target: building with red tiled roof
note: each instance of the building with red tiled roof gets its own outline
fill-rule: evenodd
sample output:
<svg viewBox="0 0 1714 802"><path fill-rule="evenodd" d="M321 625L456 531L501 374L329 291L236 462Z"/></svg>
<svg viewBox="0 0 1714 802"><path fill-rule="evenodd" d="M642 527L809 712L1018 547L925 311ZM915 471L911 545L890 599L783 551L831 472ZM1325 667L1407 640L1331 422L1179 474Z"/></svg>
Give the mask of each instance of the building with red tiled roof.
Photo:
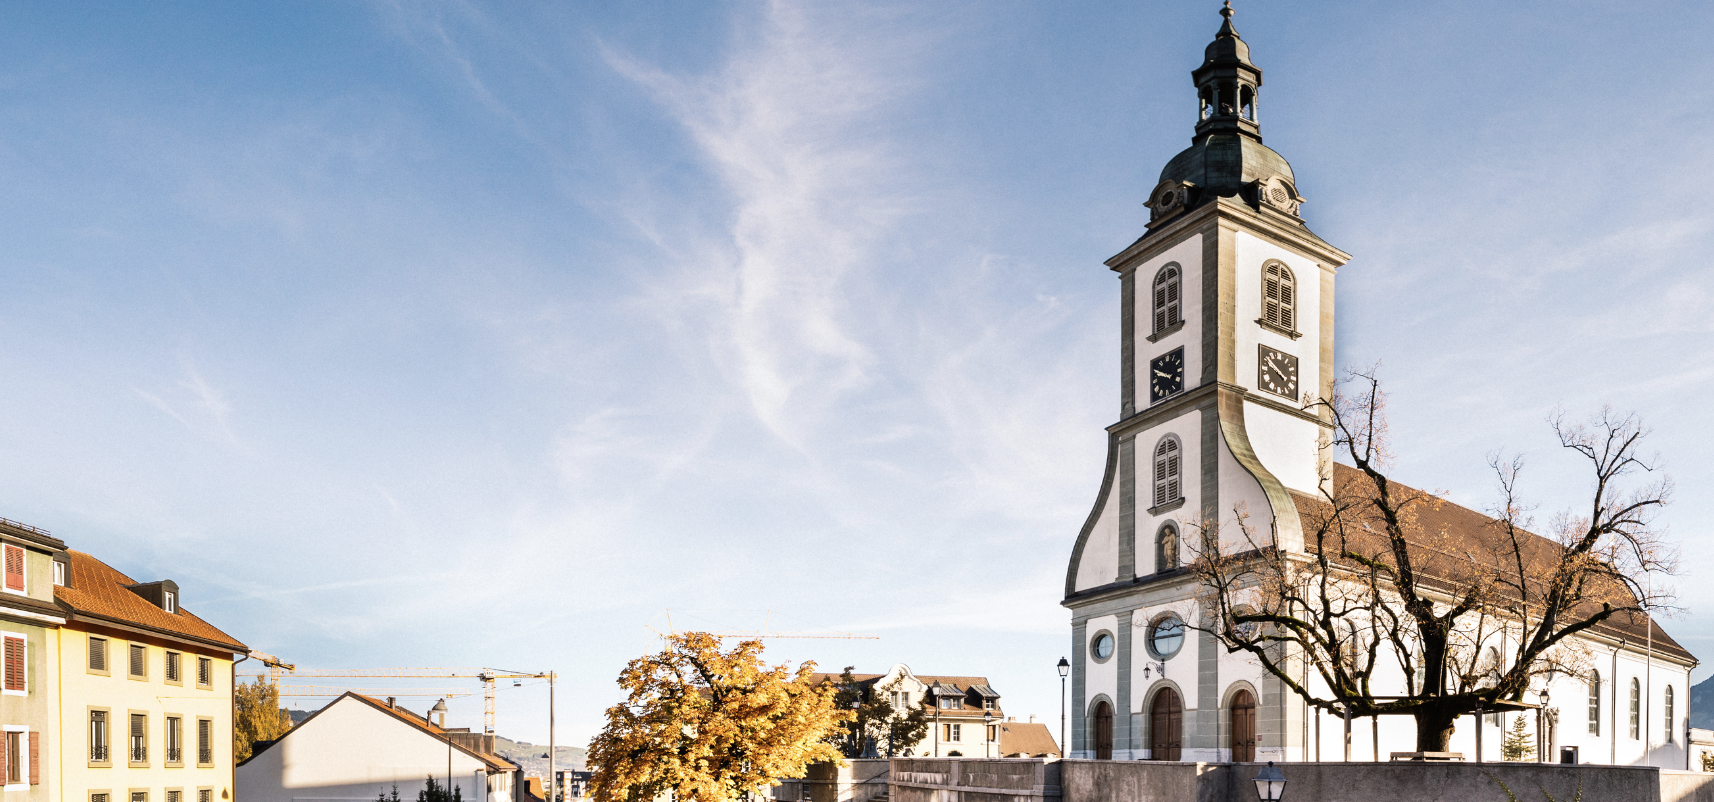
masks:
<svg viewBox="0 0 1714 802"><path fill-rule="evenodd" d="M979 676L916 675L903 663L892 666L885 674L853 674L853 678L866 692L884 695L901 715L913 707L925 707L930 721L929 733L922 741L898 756L977 757L1000 757L1000 733L998 725L1004 718L999 695L991 686L987 678ZM842 675L838 673L816 673L811 681L839 682Z"/></svg>
<svg viewBox="0 0 1714 802"><path fill-rule="evenodd" d="M229 799L234 789L233 701L235 660L248 649L242 642L184 608L181 590L173 579L139 582L85 552L64 551L52 596L65 619L55 639L59 705L65 727L56 729L50 751L58 760L64 785L60 799L94 802L215 802Z"/></svg>
<svg viewBox="0 0 1714 802"><path fill-rule="evenodd" d="M513 802L521 787L521 766L483 749L479 736L447 728L396 704L348 692L292 728L283 737L262 746L237 771L237 790L245 802L290 802L301 799L372 799L380 795L390 796L396 786L400 799L413 799L432 775L440 785L450 785L464 802Z"/></svg>

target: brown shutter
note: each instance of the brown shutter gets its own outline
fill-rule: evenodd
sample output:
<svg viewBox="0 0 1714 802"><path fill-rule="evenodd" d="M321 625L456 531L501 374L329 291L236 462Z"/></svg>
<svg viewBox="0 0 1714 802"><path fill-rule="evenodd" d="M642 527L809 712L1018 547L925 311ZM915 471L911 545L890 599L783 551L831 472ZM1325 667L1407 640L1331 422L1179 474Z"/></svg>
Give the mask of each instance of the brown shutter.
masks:
<svg viewBox="0 0 1714 802"><path fill-rule="evenodd" d="M11 775L11 768L10 764L11 752L11 737L14 733L5 733L3 738L0 738L0 783L4 783L8 782Z"/></svg>
<svg viewBox="0 0 1714 802"><path fill-rule="evenodd" d="M30 731L29 736L29 784L34 785L40 785L40 766L41 762L40 731Z"/></svg>
<svg viewBox="0 0 1714 802"><path fill-rule="evenodd" d="M18 547L7 545L5 549L5 583L8 590L25 590L24 573L24 550Z"/></svg>
<svg viewBox="0 0 1714 802"><path fill-rule="evenodd" d="M4 688L10 691L23 690L23 669L22 640L7 636L4 640L3 655L3 678Z"/></svg>
<svg viewBox="0 0 1714 802"><path fill-rule="evenodd" d="M89 669L97 671L107 671L107 642L105 638L89 637Z"/></svg>

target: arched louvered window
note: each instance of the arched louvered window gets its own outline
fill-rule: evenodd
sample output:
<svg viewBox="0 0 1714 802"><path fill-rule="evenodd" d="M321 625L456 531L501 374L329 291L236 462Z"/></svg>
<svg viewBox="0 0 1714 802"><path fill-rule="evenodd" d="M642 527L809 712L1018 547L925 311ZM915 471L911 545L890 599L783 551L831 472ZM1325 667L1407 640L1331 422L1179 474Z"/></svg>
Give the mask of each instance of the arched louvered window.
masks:
<svg viewBox="0 0 1714 802"><path fill-rule="evenodd" d="M1153 332L1158 333L1181 322L1181 272L1178 264L1169 264L1161 269L1154 278L1152 293Z"/></svg>
<svg viewBox="0 0 1714 802"><path fill-rule="evenodd" d="M1602 707L1602 699L1601 678L1599 672L1592 670L1588 680L1588 734L1599 736L1601 732L1600 726Z"/></svg>
<svg viewBox="0 0 1714 802"><path fill-rule="evenodd" d="M1154 506L1158 507L1181 497L1181 484L1180 475L1181 463L1180 444L1176 438L1169 436L1160 441L1154 452Z"/></svg>
<svg viewBox="0 0 1714 802"><path fill-rule="evenodd" d="M1629 721L1629 734L1631 739L1635 740L1640 738L1641 730L1641 686L1638 679L1633 678L1631 685L1630 696Z"/></svg>
<svg viewBox="0 0 1714 802"><path fill-rule="evenodd" d="M1266 265L1263 270L1263 298L1264 302L1263 319L1267 324L1289 331L1295 331L1295 280L1290 270L1282 264L1275 262Z"/></svg>
<svg viewBox="0 0 1714 802"><path fill-rule="evenodd" d="M1176 569L1179 565L1179 533L1174 523L1169 522L1161 526L1157 535L1156 564L1156 572L1163 572Z"/></svg>

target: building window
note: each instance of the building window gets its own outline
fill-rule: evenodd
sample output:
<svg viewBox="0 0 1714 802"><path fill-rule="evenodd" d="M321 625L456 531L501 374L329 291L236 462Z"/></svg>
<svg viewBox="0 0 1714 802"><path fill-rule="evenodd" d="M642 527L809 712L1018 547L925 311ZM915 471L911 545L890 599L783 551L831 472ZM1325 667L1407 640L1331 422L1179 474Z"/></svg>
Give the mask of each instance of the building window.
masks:
<svg viewBox="0 0 1714 802"><path fill-rule="evenodd" d="M1265 265L1263 272L1263 289L1264 307L1262 320L1268 325L1288 332L1295 331L1295 294L1294 279L1290 270L1278 262Z"/></svg>
<svg viewBox="0 0 1714 802"><path fill-rule="evenodd" d="M130 802L147 802L147 797L148 795L146 791L132 791L130 794Z"/></svg>
<svg viewBox="0 0 1714 802"><path fill-rule="evenodd" d="M163 590L163 600L162 604L164 611L170 614L176 613L176 596L175 592Z"/></svg>
<svg viewBox="0 0 1714 802"><path fill-rule="evenodd" d="M1601 691L1601 679L1598 671L1591 670L1588 682L1588 725L1587 729L1589 734L1599 736L1601 731L1600 724L1602 704Z"/></svg>
<svg viewBox="0 0 1714 802"><path fill-rule="evenodd" d="M910 706L910 697L909 692L903 691L896 691L891 693L893 706L898 712L903 712L908 710Z"/></svg>
<svg viewBox="0 0 1714 802"><path fill-rule="evenodd" d="M1635 740L1640 738L1640 725L1641 689L1640 682L1634 677L1631 684L1630 697L1629 720L1629 734L1631 739Z"/></svg>
<svg viewBox="0 0 1714 802"><path fill-rule="evenodd" d="M107 661L108 639L90 636L89 639L88 670L93 672L104 673L108 671Z"/></svg>
<svg viewBox="0 0 1714 802"><path fill-rule="evenodd" d="M212 659L205 657L197 657L197 684L200 686L212 686Z"/></svg>
<svg viewBox="0 0 1714 802"><path fill-rule="evenodd" d="M147 753L146 714L132 713L129 717L129 762L134 763L143 763L147 761Z"/></svg>
<svg viewBox="0 0 1714 802"><path fill-rule="evenodd" d="M213 764L212 743L212 719L200 718L197 721L197 757L199 765L209 765Z"/></svg>
<svg viewBox="0 0 1714 802"><path fill-rule="evenodd" d="M5 589L9 591L22 592L26 591L25 572L25 552L23 548L8 544L4 548Z"/></svg>
<svg viewBox="0 0 1714 802"><path fill-rule="evenodd" d="M995 700L991 698L984 698L983 703L984 709L991 710L995 709Z"/></svg>
<svg viewBox="0 0 1714 802"><path fill-rule="evenodd" d="M989 725L986 727L987 731L987 740L991 742L998 741L998 735L999 725Z"/></svg>
<svg viewBox="0 0 1714 802"><path fill-rule="evenodd" d="M1177 438L1169 436L1160 441L1154 452L1154 506L1158 507L1180 498L1180 447Z"/></svg>
<svg viewBox="0 0 1714 802"><path fill-rule="evenodd" d="M168 651L165 655L165 663L164 668L166 681L176 683L181 681L180 667L182 654L176 652Z"/></svg>
<svg viewBox="0 0 1714 802"><path fill-rule="evenodd" d="M1153 283L1153 333L1159 333L1181 322L1181 277L1178 265L1169 264L1158 272Z"/></svg>
<svg viewBox="0 0 1714 802"><path fill-rule="evenodd" d="M129 675L134 678L146 678L146 650L144 645L134 643L129 645Z"/></svg>
<svg viewBox="0 0 1714 802"><path fill-rule="evenodd" d="M212 802L212 789L198 789L198 795L197 802Z"/></svg>
<svg viewBox="0 0 1714 802"><path fill-rule="evenodd" d="M52 562L53 568L53 584L57 586L66 586L66 563L56 560Z"/></svg>
<svg viewBox="0 0 1714 802"><path fill-rule="evenodd" d="M175 789L170 789L165 792L165 802L181 802L182 796L182 791Z"/></svg>
<svg viewBox="0 0 1714 802"><path fill-rule="evenodd" d="M962 701L957 697L940 697L940 705L941 709L952 710L962 709Z"/></svg>
<svg viewBox="0 0 1714 802"><path fill-rule="evenodd" d="M7 785L24 783L24 741L26 734L22 732L12 731L6 731L4 745L6 759L5 774L5 781Z"/></svg>
<svg viewBox="0 0 1714 802"><path fill-rule="evenodd" d="M943 740L950 742L961 742L961 724L943 724Z"/></svg>
<svg viewBox="0 0 1714 802"><path fill-rule="evenodd" d="M1669 684L1665 689L1664 701L1665 713L1664 719L1665 739L1667 743L1675 743L1675 700L1673 687Z"/></svg>
<svg viewBox="0 0 1714 802"><path fill-rule="evenodd" d="M89 731L90 761L99 763L108 761L108 720L106 711L90 711Z"/></svg>
<svg viewBox="0 0 1714 802"><path fill-rule="evenodd" d="M3 659L4 663L3 690L8 693L19 694L27 693L26 674L26 641L22 636L4 635Z"/></svg>
<svg viewBox="0 0 1714 802"><path fill-rule="evenodd" d="M1148 631L1148 648L1155 658L1164 661L1176 655L1183 646L1185 623L1175 614L1169 613L1153 621Z"/></svg>
<svg viewBox="0 0 1714 802"><path fill-rule="evenodd" d="M182 763L182 717L168 716L165 720L166 727L165 736L166 762L170 764ZM173 802L170 796L168 802Z"/></svg>
<svg viewBox="0 0 1714 802"><path fill-rule="evenodd" d="M101 792L90 793L90 802L108 802L109 796L107 793Z"/></svg>
<svg viewBox="0 0 1714 802"><path fill-rule="evenodd" d="M1156 572L1162 572L1174 570L1179 567L1179 534L1174 523L1168 522L1162 526L1157 534L1156 553Z"/></svg>

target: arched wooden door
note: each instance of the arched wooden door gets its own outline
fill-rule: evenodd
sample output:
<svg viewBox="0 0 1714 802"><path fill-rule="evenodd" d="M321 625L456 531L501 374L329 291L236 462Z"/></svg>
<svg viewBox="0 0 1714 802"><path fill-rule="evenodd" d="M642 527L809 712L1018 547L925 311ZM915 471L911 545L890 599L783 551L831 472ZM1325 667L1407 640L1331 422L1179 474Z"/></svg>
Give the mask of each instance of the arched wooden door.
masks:
<svg viewBox="0 0 1714 802"><path fill-rule="evenodd" d="M1156 760L1177 761L1181 759L1182 713L1182 702L1178 694L1172 688L1164 688L1156 694L1151 707L1151 759Z"/></svg>
<svg viewBox="0 0 1714 802"><path fill-rule="evenodd" d="M1233 696L1230 708L1232 762L1253 762L1255 758L1256 736L1256 706L1254 696L1247 690L1240 690Z"/></svg>
<svg viewBox="0 0 1714 802"><path fill-rule="evenodd" d="M1095 759L1100 760L1111 760L1113 756L1113 708L1104 700L1096 703L1093 715L1093 724L1095 748Z"/></svg>

